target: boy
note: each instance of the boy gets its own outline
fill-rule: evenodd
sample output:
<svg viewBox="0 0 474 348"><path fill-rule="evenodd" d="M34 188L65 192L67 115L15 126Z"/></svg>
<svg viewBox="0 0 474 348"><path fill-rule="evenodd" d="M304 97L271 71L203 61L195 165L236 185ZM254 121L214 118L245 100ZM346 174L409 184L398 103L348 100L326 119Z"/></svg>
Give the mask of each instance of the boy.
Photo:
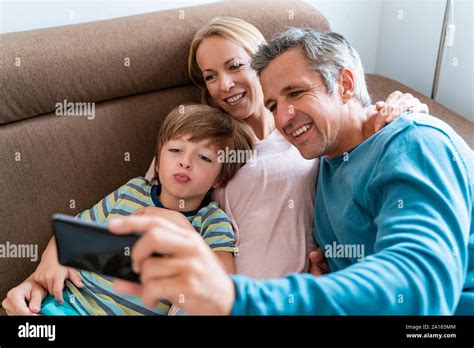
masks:
<svg viewBox="0 0 474 348"><path fill-rule="evenodd" d="M155 177L159 183L155 186L143 177L134 178L104 198L91 208L78 214L77 218L106 224L115 217L152 212L166 217L173 213L168 210L179 211L184 215L217 255L228 272L234 272L233 252L236 252L234 231L227 215L218 207L217 203L210 200L210 191L214 188L226 185L242 165L238 163L222 163L218 158L219 149L250 151L253 147L253 137L244 125L218 110L204 105L179 106L171 111L163 123L157 140ZM113 278L85 271L80 271L82 286L76 286L76 282L66 281L66 286L63 292L64 303L60 305L52 295L47 296L42 304L41 313L47 315L167 315L170 308L170 303L163 301L154 309L147 309L138 297L116 294L112 287Z"/></svg>

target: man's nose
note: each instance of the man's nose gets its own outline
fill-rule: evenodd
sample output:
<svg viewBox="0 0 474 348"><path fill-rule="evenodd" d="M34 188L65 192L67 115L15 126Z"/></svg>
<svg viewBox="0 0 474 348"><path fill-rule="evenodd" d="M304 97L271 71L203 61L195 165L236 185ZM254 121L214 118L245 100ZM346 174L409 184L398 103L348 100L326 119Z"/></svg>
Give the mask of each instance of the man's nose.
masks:
<svg viewBox="0 0 474 348"><path fill-rule="evenodd" d="M232 78L227 74L222 74L221 77L219 87L222 91L227 92L233 87L235 86L235 84Z"/></svg>
<svg viewBox="0 0 474 348"><path fill-rule="evenodd" d="M278 103L277 110L275 114L275 122L283 127L283 128L289 125L291 125L291 121L293 120L296 115L293 105L286 103L280 103L282 102Z"/></svg>

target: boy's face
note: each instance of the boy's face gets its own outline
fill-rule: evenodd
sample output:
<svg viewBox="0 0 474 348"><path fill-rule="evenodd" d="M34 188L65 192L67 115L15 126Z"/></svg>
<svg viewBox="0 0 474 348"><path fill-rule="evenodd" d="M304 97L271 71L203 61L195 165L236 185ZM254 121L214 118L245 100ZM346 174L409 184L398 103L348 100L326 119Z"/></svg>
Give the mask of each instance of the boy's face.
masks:
<svg viewBox="0 0 474 348"><path fill-rule="evenodd" d="M195 143L188 141L191 136L183 136L169 141L164 144L161 149L159 162L156 169L159 175L159 180L162 186L162 194L169 194L178 200L183 199L185 203L192 203L197 200L202 200L207 192L213 187L218 187L216 180L222 168L222 163L218 162L217 147L210 145L209 140L205 140Z"/></svg>

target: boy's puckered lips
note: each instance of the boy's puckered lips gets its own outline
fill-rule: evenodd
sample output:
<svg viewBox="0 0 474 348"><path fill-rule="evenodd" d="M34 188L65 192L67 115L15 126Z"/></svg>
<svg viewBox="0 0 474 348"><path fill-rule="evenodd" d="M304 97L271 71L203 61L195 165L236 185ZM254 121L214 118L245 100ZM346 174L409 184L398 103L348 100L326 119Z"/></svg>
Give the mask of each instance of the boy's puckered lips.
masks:
<svg viewBox="0 0 474 348"><path fill-rule="evenodd" d="M173 176L177 182L184 183L186 183L191 180L189 176L187 174L183 173L177 173L173 175Z"/></svg>

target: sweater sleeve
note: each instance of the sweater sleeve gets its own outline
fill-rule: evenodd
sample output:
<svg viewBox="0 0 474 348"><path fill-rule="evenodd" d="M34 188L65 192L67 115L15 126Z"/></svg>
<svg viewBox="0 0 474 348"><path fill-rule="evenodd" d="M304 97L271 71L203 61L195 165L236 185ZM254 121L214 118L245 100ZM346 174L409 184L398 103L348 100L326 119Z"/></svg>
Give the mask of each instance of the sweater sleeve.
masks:
<svg viewBox="0 0 474 348"><path fill-rule="evenodd" d="M455 310L461 294L467 270L468 245L472 211L472 176L456 146L448 135L437 129L426 127L421 131L415 128L388 144L379 159L375 176L369 179L368 194L376 228L374 252L363 260L342 270L319 277L308 274L292 274L284 278L264 281L257 281L241 276L233 276L236 293L232 314L238 315L451 315Z"/></svg>

